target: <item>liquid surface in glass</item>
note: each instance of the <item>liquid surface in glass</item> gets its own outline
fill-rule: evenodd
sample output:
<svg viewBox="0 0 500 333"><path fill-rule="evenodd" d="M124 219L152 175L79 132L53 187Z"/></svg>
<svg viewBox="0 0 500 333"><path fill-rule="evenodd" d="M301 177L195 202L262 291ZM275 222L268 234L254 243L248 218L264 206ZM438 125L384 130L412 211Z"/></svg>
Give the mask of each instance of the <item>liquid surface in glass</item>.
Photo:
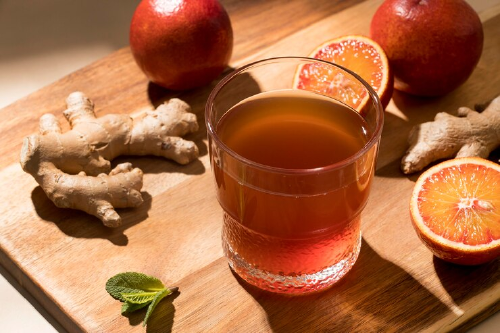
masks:
<svg viewBox="0 0 500 333"><path fill-rule="evenodd" d="M218 125L217 132L222 141L233 151L245 158L258 163L269 166L288 169L308 169L322 167L339 162L353 155L366 144L366 124L362 117L355 111L344 105L306 91L282 90L258 94L239 103L223 116Z"/></svg>

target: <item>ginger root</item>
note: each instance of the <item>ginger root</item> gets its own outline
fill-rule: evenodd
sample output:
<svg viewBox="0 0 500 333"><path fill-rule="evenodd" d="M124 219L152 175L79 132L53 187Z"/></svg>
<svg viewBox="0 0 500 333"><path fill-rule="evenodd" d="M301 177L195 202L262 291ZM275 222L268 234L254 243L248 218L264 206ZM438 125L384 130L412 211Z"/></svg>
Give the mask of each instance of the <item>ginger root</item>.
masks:
<svg viewBox="0 0 500 333"><path fill-rule="evenodd" d="M436 114L434 121L421 124L416 126L411 130L408 140L410 146L401 162L401 169L406 174L420 171L429 164L437 160L456 157L478 157L487 158L491 152L500 146L500 95L490 102L487 107L481 106L476 107L481 113L465 107L458 108L458 116L453 116L444 112Z"/></svg>
<svg viewBox="0 0 500 333"><path fill-rule="evenodd" d="M64 114L72 129L62 134L59 122L53 114L45 114L40 119L39 134L34 134L24 139L20 160L23 170L33 176L49 198L57 207L79 209L97 217L108 227L116 227L121 225L121 218L113 208L138 207L143 201L141 194L143 172L129 163L123 163L110 170L110 161L120 155L155 155L171 159L181 164L186 164L198 157L198 149L194 142L184 140L180 136L198 130L196 115L192 114L188 105L179 99L172 99L159 106L155 111L147 111L133 118L127 115L111 114L96 118L93 102L80 92L74 92L66 99L67 107Z"/></svg>

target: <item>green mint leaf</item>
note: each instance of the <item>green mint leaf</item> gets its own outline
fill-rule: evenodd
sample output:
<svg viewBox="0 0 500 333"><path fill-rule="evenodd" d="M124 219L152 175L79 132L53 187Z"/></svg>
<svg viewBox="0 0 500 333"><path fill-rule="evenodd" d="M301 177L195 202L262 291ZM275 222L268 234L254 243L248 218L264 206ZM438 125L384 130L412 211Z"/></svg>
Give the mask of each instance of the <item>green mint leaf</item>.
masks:
<svg viewBox="0 0 500 333"><path fill-rule="evenodd" d="M128 303L135 304L139 304L148 303L152 301L155 297L158 292L146 292L132 293L128 293L122 292L121 295L124 300Z"/></svg>
<svg viewBox="0 0 500 333"><path fill-rule="evenodd" d="M122 293L132 293L153 292L157 292L162 291L165 287L161 281L157 278L140 273L132 272L124 272L116 275L109 279L106 284L106 289L109 294L114 298L123 302L127 301L123 298Z"/></svg>
<svg viewBox="0 0 500 333"><path fill-rule="evenodd" d="M134 312L135 311L143 308L147 306L150 302L139 304L133 304L126 302L122 304L121 312L122 314Z"/></svg>
<svg viewBox="0 0 500 333"><path fill-rule="evenodd" d="M165 288L165 289L157 293L155 297L149 306L143 323L143 327L146 326L148 320L155 308L158 303L166 296L170 295L173 291L167 288Z"/></svg>

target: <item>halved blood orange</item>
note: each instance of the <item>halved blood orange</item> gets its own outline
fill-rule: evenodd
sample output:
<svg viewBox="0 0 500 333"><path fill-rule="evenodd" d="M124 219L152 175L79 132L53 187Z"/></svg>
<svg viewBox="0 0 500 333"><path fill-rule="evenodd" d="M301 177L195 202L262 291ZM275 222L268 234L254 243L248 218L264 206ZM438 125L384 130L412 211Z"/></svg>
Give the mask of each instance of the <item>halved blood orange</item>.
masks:
<svg viewBox="0 0 500 333"><path fill-rule="evenodd" d="M384 108L386 107L392 97L393 87L393 77L388 60L382 48L374 41L367 37L354 35L340 37L329 41L319 46L311 53L310 57L329 61L351 70L369 83L378 95ZM362 110L368 100L367 91L359 84L339 71L332 70L332 68L313 64L308 64L300 67L295 78L294 84L295 88L310 90L338 98L345 103L358 111Z"/></svg>
<svg viewBox="0 0 500 333"><path fill-rule="evenodd" d="M481 158L470 157L449 160L434 166L422 174L416 182L411 199L410 212L413 225L419 237L435 255L443 260L459 264L470 265L481 264L492 260L500 256L500 165Z"/></svg>

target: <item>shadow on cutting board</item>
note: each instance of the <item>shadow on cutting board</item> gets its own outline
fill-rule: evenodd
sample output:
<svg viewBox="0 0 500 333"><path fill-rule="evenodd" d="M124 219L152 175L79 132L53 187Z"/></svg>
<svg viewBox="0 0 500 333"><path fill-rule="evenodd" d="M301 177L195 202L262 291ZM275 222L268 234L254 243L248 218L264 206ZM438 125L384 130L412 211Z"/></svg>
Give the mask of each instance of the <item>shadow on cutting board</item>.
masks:
<svg viewBox="0 0 500 333"><path fill-rule="evenodd" d="M478 294L491 294L494 287L500 279L500 258L491 262L476 266L462 266L446 262L434 256L433 261L436 273L442 285L453 300L459 307L469 301ZM480 309L477 304L474 306L478 312L473 319L462 324L455 331L465 331L474 325L494 314L498 311L500 305L497 300L492 299L492 303Z"/></svg>
<svg viewBox="0 0 500 333"><path fill-rule="evenodd" d="M363 240L360 255L352 270L336 285L324 292L303 296L294 297L282 296L262 291L248 284L234 274L239 283L261 306L266 312L270 326L273 332L329 331L385 331L389 328L395 331L415 331L423 329L447 314L451 310L404 270L391 262L384 259L375 252L367 242Z"/></svg>
<svg viewBox="0 0 500 333"><path fill-rule="evenodd" d="M481 265L473 266L466 266L449 263L434 256L433 260L435 271L443 286L458 306L471 298L493 287L500 279L500 260L498 259Z"/></svg>
<svg viewBox="0 0 500 333"><path fill-rule="evenodd" d="M54 204L46 195L40 186L37 186L32 192L31 196L36 212L40 218L46 221L54 223L62 232L69 236L77 238L96 238L107 239L115 245L124 246L128 245L128 239L124 232L127 229L145 220L148 216L148 212L151 207L152 196L145 192L141 192L144 201L139 207L131 208L117 209L117 213L122 217L122 226L115 228L111 228L105 227L99 219L95 217L78 210L57 208Z"/></svg>

